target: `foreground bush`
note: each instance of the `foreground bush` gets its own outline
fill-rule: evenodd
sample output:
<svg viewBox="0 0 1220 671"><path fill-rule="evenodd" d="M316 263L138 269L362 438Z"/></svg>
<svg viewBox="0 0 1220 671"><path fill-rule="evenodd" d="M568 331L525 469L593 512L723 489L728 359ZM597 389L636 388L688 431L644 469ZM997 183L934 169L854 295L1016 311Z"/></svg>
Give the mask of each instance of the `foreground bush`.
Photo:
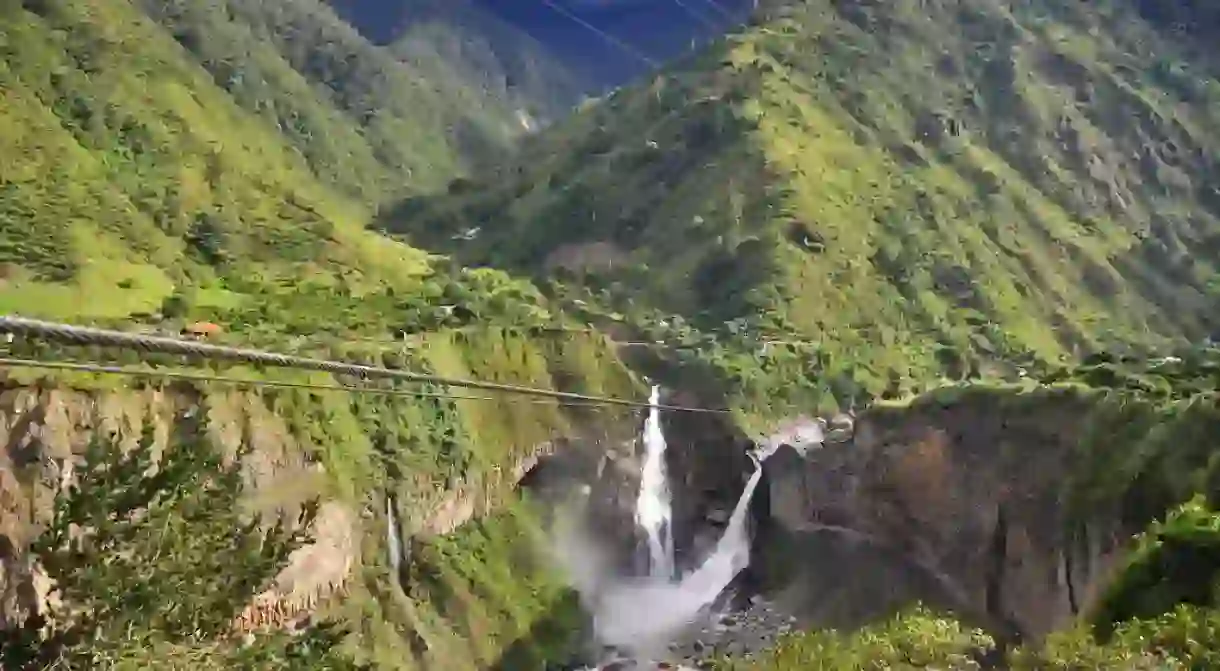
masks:
<svg viewBox="0 0 1220 671"><path fill-rule="evenodd" d="M795 633L781 638L772 649L748 659L720 660L716 671L870 671L927 669L963 671L983 668L980 660L993 654L994 641L983 632L966 628L952 619L939 617L921 608L899 615L888 621L853 633L822 631ZM1170 613L1151 620L1137 620L1121 624L1107 641L1103 643L1085 626L1052 635L1042 645L1022 647L1008 653L1005 667L1014 671L1089 671L1096 670L1149 671L1171 669L1207 670L1220 669L1220 611L1184 605Z"/></svg>
<svg viewBox="0 0 1220 671"><path fill-rule="evenodd" d="M58 498L51 522L30 548L31 558L44 568L55 585L48 611L28 618L22 627L0 632L0 669L340 669L352 667L334 651L343 634L317 624L295 634L269 633L242 639L231 629L235 616L259 593L271 585L292 551L309 541L304 531L312 520L314 507L310 504L295 523L281 518L269 526L240 512L241 456L227 464L213 449L198 423L190 419L180 422L159 460L155 460L151 435L125 455L113 440L95 439L88 448L74 484Z"/></svg>
<svg viewBox="0 0 1220 671"><path fill-rule="evenodd" d="M719 671L753 671L803 669L843 670L936 669L978 669L979 665L974 658L977 653L991 648L994 644L991 638L980 631L967 628L953 620L938 617L923 608L918 608L883 623L848 634L828 630L793 634L781 638L770 651L746 660L724 660L717 667Z"/></svg>

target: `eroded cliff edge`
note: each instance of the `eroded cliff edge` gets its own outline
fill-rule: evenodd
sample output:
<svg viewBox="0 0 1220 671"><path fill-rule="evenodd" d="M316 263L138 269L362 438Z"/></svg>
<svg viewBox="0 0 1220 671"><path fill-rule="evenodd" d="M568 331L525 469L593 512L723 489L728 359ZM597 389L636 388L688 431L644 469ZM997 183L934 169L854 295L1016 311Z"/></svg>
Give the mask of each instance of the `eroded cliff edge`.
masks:
<svg viewBox="0 0 1220 671"><path fill-rule="evenodd" d="M1192 483L1212 482L1208 440L1220 429L1220 412L1211 396L1159 400L1121 390L1031 385L1004 387L980 385L940 389L906 403L876 406L859 416L852 440L801 455L785 447L766 464L766 523L755 541L762 561L756 568L764 584L813 625L843 627L858 626L918 600L943 608L1011 639L1037 639L1065 625L1096 602L1135 535L1191 494Z"/></svg>
<svg viewBox="0 0 1220 671"><path fill-rule="evenodd" d="M278 627L311 615L334 617L351 624L357 655L388 668L487 668L562 598L562 589L532 555L538 523L516 497L517 482L543 457L559 449L597 452L612 440L628 440L636 429L636 414L632 409L567 407L553 401L516 397L449 398L445 389L410 386L395 391L426 393L410 395L209 383L136 383L124 378L9 369L0 392L0 613L11 618L36 607L49 586L21 552L44 522L57 492L75 476L73 466L90 440L104 434L129 449L149 430L159 451L176 422L200 412L210 444L230 456L242 445L252 450L244 463L248 509L268 514L294 511L307 498L321 501L312 544L299 550L274 584L236 619L238 628ZM396 355L416 371L633 399L647 396L632 373L620 363L609 342L597 336L547 339L513 331L477 334L436 334ZM335 385L333 377L313 373L228 368L208 372L269 382ZM485 590L479 579L516 570L520 581L509 590ZM431 590L415 589L421 570L440 576Z"/></svg>

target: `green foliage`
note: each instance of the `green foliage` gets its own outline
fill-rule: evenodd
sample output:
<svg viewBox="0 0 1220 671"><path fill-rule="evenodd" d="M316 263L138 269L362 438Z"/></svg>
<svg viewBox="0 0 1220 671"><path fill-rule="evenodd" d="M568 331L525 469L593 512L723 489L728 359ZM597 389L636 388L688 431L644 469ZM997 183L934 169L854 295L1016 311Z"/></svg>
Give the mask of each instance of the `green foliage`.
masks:
<svg viewBox="0 0 1220 671"><path fill-rule="evenodd" d="M396 60L391 54L366 41L317 0L278 2L241 0L204 4L163 0L140 0L137 5L164 27L206 68L216 85L226 91L238 104L273 127L306 158L312 170L325 181L370 203L411 190L434 188L474 161L505 153L515 124L509 101L476 86L477 80L464 79L454 70L436 70L429 61Z"/></svg>
<svg viewBox="0 0 1220 671"><path fill-rule="evenodd" d="M1124 391L1145 398L1160 400L1181 400L1216 391L1220 386L1220 349L1208 346L1176 351L1167 356L1144 354L1119 354L1103 352L1089 356L1079 365L1041 373L1037 376L1046 383L1069 381L1082 383L1095 388L1106 388Z"/></svg>
<svg viewBox="0 0 1220 671"><path fill-rule="evenodd" d="M797 668L830 671L860 671L870 669L980 669L986 657L996 658L992 640L983 632L966 628L952 619L918 609L852 633L821 631L788 634L766 651L747 659L721 660L716 667L727 671L780 671ZM1102 644L1085 627L1056 633L1040 644L1022 646L1007 653L1005 667L1017 671L1083 671L1097 669L1127 669L1133 671L1157 671L1168 668L1198 670L1211 669L1220 659L1216 652L1220 639L1220 614L1216 610L1182 606L1157 618L1122 623L1108 641Z"/></svg>
<svg viewBox="0 0 1220 671"><path fill-rule="evenodd" d="M1139 545L1129 556L1091 614L1093 624L1103 636L1111 634L1118 623L1138 619L1154 619L1171 613L1180 605L1194 606L1202 609L1215 609L1220 591L1220 516L1205 505L1203 496L1199 496L1170 513L1164 522L1157 522L1141 537Z"/></svg>
<svg viewBox="0 0 1220 671"><path fill-rule="evenodd" d="M1010 653L1011 668L1018 671L1118 668L1150 671L1168 668L1199 670L1214 668L1220 660L1216 653L1220 638L1220 614L1215 610L1182 605L1158 618L1122 622L1102 644L1084 627L1053 634L1039 647L1025 646Z"/></svg>
<svg viewBox="0 0 1220 671"><path fill-rule="evenodd" d="M445 286L465 283L456 271L427 284L420 276L448 272L426 254L364 230L367 209L387 199L441 186L476 162L503 153L517 123L515 109L446 72L421 72L365 41L317 1L194 3L169 0L126 0L101 6L80 0L48 0L36 6L19 5L0 16L0 85L5 91L0 133L0 311L74 321L142 321L176 331L180 322L165 323L165 309L177 319L211 319L231 330L260 330L265 336L283 328L380 329L395 316L377 320L374 306L353 314L364 299L402 309L394 329L409 330L447 325L443 315L411 313L443 301L466 300Z"/></svg>
<svg viewBox="0 0 1220 671"><path fill-rule="evenodd" d="M435 608L471 647L469 652L478 669L506 663L505 654L519 665L501 668L530 668L571 653L583 633L586 618L575 598L549 564L536 512L528 500L512 501L493 517L464 527L453 534L415 544L409 573L414 579L410 586L413 597L427 596L428 607Z"/></svg>
<svg viewBox="0 0 1220 671"><path fill-rule="evenodd" d="M233 619L283 568L290 553L308 541L305 530L313 518L313 506L307 506L296 522L281 518L271 525L244 515L238 502L242 485L241 454L227 462L211 448L196 422L186 419L157 459L151 432L130 452L122 455L116 443L99 436L89 444L74 484L57 499L53 518L29 550L55 585L49 612L30 617L22 628L6 631L2 653L5 668L121 668L140 659L156 665L155 649L174 650L208 669L223 664L231 668L352 668L332 651L340 639L330 626L310 626L300 638L281 635L258 637L248 645L234 639Z"/></svg>
<svg viewBox="0 0 1220 671"><path fill-rule="evenodd" d="M994 643L984 632L967 628L953 620L939 617L920 607L910 612L901 614L885 622L848 634L826 631L791 634L780 639L772 649L748 660L724 660L716 667L725 671L760 671L788 669L816 669L830 671L843 671L897 669L979 669L974 656L989 649Z"/></svg>
<svg viewBox="0 0 1220 671"><path fill-rule="evenodd" d="M541 536L537 507L524 498L508 497L494 511L442 537L417 536L406 540L402 564L396 573L382 560L365 567L363 583L349 600L348 617L364 633L360 655L382 668L425 669L499 669L534 668L571 656L587 631L585 617L577 600L548 561ZM377 557L384 557L384 547L378 547Z"/></svg>
<svg viewBox="0 0 1220 671"><path fill-rule="evenodd" d="M564 280L631 324L651 311L684 317L696 341L716 340L725 351L715 355L673 355L673 366L698 356L711 377L748 399L752 380L772 389L831 386L824 378L810 384L799 354L784 364L747 343L735 342L727 325L749 319L755 336L809 342L868 397L909 392L910 382L1012 372L996 362L1055 362L1127 342L1159 345L1208 335L1217 327L1215 243L1220 213L1208 183L1214 181L1220 116L1198 91L1220 87L1216 55L1164 31L1165 20L1145 21L1150 2L1073 5L1037 0L1011 8L983 0L958 3L814 1L765 3L750 26L654 78L617 92L546 131L475 186L435 197L415 198L382 217L382 226L463 260Z"/></svg>

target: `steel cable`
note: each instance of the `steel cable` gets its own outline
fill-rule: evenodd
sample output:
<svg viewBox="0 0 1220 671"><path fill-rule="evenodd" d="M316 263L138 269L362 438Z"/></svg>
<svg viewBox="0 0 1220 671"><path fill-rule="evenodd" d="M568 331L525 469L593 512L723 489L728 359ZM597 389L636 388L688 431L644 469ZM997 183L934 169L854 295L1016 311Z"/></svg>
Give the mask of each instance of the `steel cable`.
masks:
<svg viewBox="0 0 1220 671"><path fill-rule="evenodd" d="M79 346L97 346L129 349L147 353L157 353L242 362L276 367L318 371L367 379L388 379L550 398L594 404L645 408L651 406L648 402L559 391L484 381L451 378L396 369L342 362L212 344L154 335L140 334L64 324L11 316L0 316L0 333ZM661 404L655 407L664 410L703 413L728 413L725 409L699 408Z"/></svg>

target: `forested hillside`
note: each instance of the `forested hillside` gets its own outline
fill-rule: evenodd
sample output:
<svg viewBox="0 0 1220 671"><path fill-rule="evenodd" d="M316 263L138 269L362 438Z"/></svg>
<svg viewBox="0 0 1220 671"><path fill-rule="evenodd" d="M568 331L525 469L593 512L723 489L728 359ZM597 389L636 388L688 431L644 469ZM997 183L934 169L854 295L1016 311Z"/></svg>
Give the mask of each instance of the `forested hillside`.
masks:
<svg viewBox="0 0 1220 671"><path fill-rule="evenodd" d="M454 252L463 260L547 276L590 289L620 313L682 318L685 339L697 342L699 331L734 332L760 339L814 341L835 366L856 362L854 377L880 392L890 376L921 378L1005 359L1055 359L1102 347L1201 338L1215 330L1220 203L1216 196L1218 61L1203 41L1178 38L1173 19L1152 20L1128 2L1058 4L1044 1L886 2L765 2L750 27L696 57L591 107L529 142L524 151L482 182L451 184L448 197L409 199L382 223L421 245ZM776 354L773 371L793 356Z"/></svg>
<svg viewBox="0 0 1220 671"><path fill-rule="evenodd" d="M371 325L380 333L426 326L428 305L451 304L463 293L455 283L438 276L426 284L421 276L433 273L425 254L363 230L372 206L392 195L424 191L442 185L475 161L504 151L521 126L511 108L456 77L430 78L367 41L314 0L238 0L222 4L147 0L98 3L75 0L8 2L0 17L0 220L0 311L81 321L211 318L236 330L338 330ZM500 280L485 273L473 279L481 296Z"/></svg>
<svg viewBox="0 0 1220 671"><path fill-rule="evenodd" d="M372 202L394 193L429 187L439 177L458 171L469 161L505 145L514 130L496 101L482 98L457 79L432 79L365 40L321 2L290 0L197 3L151 0L134 4L186 50L189 59L205 68L215 84L249 113L257 115L285 136L323 180Z"/></svg>
<svg viewBox="0 0 1220 671"><path fill-rule="evenodd" d="M572 67L523 30L500 19L493 13L468 0L405 0L389 3L372 0L330 0L336 12L373 41L386 45L397 58L426 72L430 78L462 82L478 91L487 99L503 103L525 129L531 130L564 116L586 95L598 92L599 84L579 67Z"/></svg>
<svg viewBox="0 0 1220 671"><path fill-rule="evenodd" d="M0 313L141 331L173 332L194 319L220 324L216 342L349 359L457 377L626 397L643 393L606 340L597 333L551 340L513 327L549 325L564 321L533 285L492 269L466 269L365 229L379 202L440 187L479 161L501 154L522 130L516 106L476 83L405 60L367 41L319 2L288 0L212 3L141 0L19 0L0 3ZM333 376L62 346L20 338L2 344L6 357L141 365L153 380L7 367L0 373L0 416L30 420L4 423L0 465L0 634L4 668L179 668L190 669L347 668L321 659L337 640L351 657L387 668L486 669L554 609L572 615L563 587L532 552L539 522L513 494L517 480L555 441L625 422L609 412L579 418L556 404L454 399L412 385L348 394ZM245 635L284 628L303 617L338 621L337 635L287 637L272 633L244 646ZM16 627L48 590L33 571L53 577L64 604ZM155 372L184 370L252 381L247 384L165 382ZM93 536L37 534L50 526L75 523L102 510ZM288 524L269 535L248 522L251 511ZM70 485L74 464L92 473L75 493ZM524 641L512 653L528 660L540 652ZM475 333L451 330L481 320L492 325ZM150 458L172 473L145 477ZM312 500L320 513L293 526ZM426 540L477 519L456 536ZM262 382L294 387L267 391Z"/></svg>
<svg viewBox="0 0 1220 671"><path fill-rule="evenodd" d="M1201 340L1220 330L1220 58L1214 48L1215 13L1206 2L1003 0L761 0L751 24L645 80L559 118L587 85L542 46L464 2L380 5L388 18L377 36L339 0L0 0L0 313L163 333L199 319L220 324L217 342L343 358L447 376L640 400L640 370L702 404L742 411L710 432L737 451L759 417L855 406L958 378L1007 374L1021 383L964 385L873 408L876 417L946 416L982 398L999 414L996 443L1026 449L1006 417L1040 418L1062 397L1094 403L1087 452L1043 453L1079 466L1046 500L1120 509L1129 532L1199 492L1215 498L1216 352L1195 352L1148 367L1116 356L1050 371L1093 350L1149 350ZM21 666L77 668L346 668L348 662L431 671L537 668L578 650L585 618L567 587L540 552L540 511L517 493L528 471L557 449L585 450L597 474L641 426L632 409L561 406L555 399L458 396L442 385L356 381L320 373L228 365L19 339L0 343L4 356L139 365L144 379L6 365L0 377L0 644ZM1175 556L1159 540L1215 558L1216 513L1199 501L1152 528L1093 621L1099 631L1136 618L1169 618L1168 626L1121 625L1111 650L1086 637L1031 669L1077 660L1204 658L1217 629L1213 600L1167 616L1183 594L1214 583L1212 566L1166 581ZM795 635L741 669L922 660L939 668L971 668L987 637L923 614L854 636ZM61 586L49 625L10 626L38 603L40 568ZM919 530L885 490L865 522ZM299 639L280 634L295 623L326 620L341 626ZM166 369L241 378L166 382L155 377ZM917 443L903 437L881 447L903 465ZM958 537L972 565L986 533ZM270 531L248 522L251 511L288 521ZM1011 473L973 454L994 476Z"/></svg>

